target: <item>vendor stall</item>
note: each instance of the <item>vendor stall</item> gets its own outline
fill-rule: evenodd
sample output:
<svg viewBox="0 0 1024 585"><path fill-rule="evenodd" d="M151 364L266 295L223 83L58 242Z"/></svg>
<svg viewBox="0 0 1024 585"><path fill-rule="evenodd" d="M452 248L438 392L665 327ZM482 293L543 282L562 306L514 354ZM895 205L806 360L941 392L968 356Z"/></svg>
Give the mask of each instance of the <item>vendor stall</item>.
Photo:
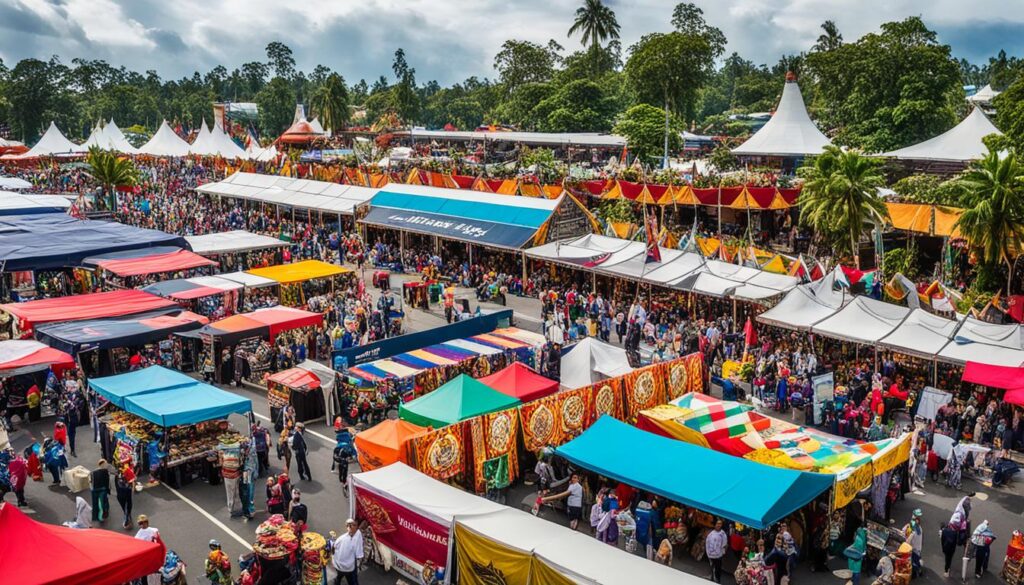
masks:
<svg viewBox="0 0 1024 585"><path fill-rule="evenodd" d="M289 404L294 408L296 421L304 423L324 418L326 414L324 396L321 379L317 374L304 368L300 365L271 375L267 379L267 397L270 410L271 420L278 420L281 409ZM302 364L311 363L307 361Z"/></svg>
<svg viewBox="0 0 1024 585"><path fill-rule="evenodd" d="M148 467L151 473L174 486L186 484L198 476L215 485L219 480L216 449L219 444L237 444L243 439L230 425L227 419L231 414L244 414L252 411L251 401L197 381L182 373L158 366L151 367L123 374L89 380L89 386L111 405L111 412L101 420L104 456L111 461L128 461L135 467Z"/></svg>
<svg viewBox="0 0 1024 585"><path fill-rule="evenodd" d="M408 442L413 439L424 435L429 429L404 420L394 419L388 419L372 427L356 434L354 439L361 471L369 471L390 465L399 461L405 464L409 464Z"/></svg>
<svg viewBox="0 0 1024 585"><path fill-rule="evenodd" d="M104 283L109 287L118 288L133 288L146 281L148 277L159 274L193 271L200 268L208 268L216 265L216 263L188 250L174 247L159 246L150 248L106 253L86 258L82 261L84 266L104 271L105 275Z"/></svg>
<svg viewBox="0 0 1024 585"><path fill-rule="evenodd" d="M124 316L161 311L168 313L179 310L178 306L172 301L139 290L124 290L44 299L21 303L0 304L0 309L13 317L9 337L13 338L30 336L36 325L47 323L74 321Z"/></svg>
<svg viewBox="0 0 1024 585"><path fill-rule="evenodd" d="M466 375L462 374L435 390L400 406L399 415L401 419L419 425L440 428L481 415L518 406L521 401L511 396L501 393Z"/></svg>
<svg viewBox="0 0 1024 585"><path fill-rule="evenodd" d="M295 307L304 306L308 298L334 290L336 282L336 277L347 274L351 274L352 270L339 265L331 264L317 260L306 260L298 262L248 270L249 274L273 280L281 285L280 294L281 304Z"/></svg>
<svg viewBox="0 0 1024 585"><path fill-rule="evenodd" d="M222 270L243 270L281 262L281 248L287 247L289 243L275 237L252 233L244 230L233 230L231 231L185 237L193 252L216 261Z"/></svg>
<svg viewBox="0 0 1024 585"><path fill-rule="evenodd" d="M72 369L76 366L73 356L59 350L51 348L35 340L0 340L0 394L6 407L5 417L19 416L22 420L34 420L55 414L63 392L63 384L46 384L51 377L55 380L61 379L65 370ZM33 387L41 392L37 394L38 400L29 396Z"/></svg>
<svg viewBox="0 0 1024 585"><path fill-rule="evenodd" d="M600 341L592 337L587 337L569 349L561 358L560 371L561 375L560 384L563 388L572 389L591 385L605 379L612 378L626 374L633 370L629 363L625 350Z"/></svg>
<svg viewBox="0 0 1024 585"><path fill-rule="evenodd" d="M505 368L493 374L480 378L480 382L502 393L526 402L542 398L559 390L559 382L543 377L531 368L519 362L515 362Z"/></svg>

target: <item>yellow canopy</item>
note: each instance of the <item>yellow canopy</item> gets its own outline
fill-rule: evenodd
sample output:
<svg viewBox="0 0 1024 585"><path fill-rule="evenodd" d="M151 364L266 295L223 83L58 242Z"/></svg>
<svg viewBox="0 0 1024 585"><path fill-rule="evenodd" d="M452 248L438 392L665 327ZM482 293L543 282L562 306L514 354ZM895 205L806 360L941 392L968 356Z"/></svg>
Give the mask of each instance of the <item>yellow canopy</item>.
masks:
<svg viewBox="0 0 1024 585"><path fill-rule="evenodd" d="M282 284L296 283L314 279L344 274L352 272L351 270L342 266L331 264L317 260L308 260L300 262L247 270L248 273L275 281Z"/></svg>
<svg viewBox="0 0 1024 585"><path fill-rule="evenodd" d="M886 203L892 226L897 229L930 235L959 237L959 231L955 229L954 225L962 213L961 209L924 204L906 203Z"/></svg>

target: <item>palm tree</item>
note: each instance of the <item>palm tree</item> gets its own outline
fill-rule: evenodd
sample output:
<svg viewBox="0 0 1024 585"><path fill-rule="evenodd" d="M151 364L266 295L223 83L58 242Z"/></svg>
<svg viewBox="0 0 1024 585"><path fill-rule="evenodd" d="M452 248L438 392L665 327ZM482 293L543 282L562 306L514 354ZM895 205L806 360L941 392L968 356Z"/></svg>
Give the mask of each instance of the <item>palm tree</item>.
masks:
<svg viewBox="0 0 1024 585"><path fill-rule="evenodd" d="M120 158L112 152L106 151L94 147L89 150L86 161L90 168L90 174L96 181L100 183L105 193L109 195L108 203L110 211L116 211L116 187L125 186L133 186L137 183L138 173L134 164L129 158Z"/></svg>
<svg viewBox="0 0 1024 585"><path fill-rule="evenodd" d="M967 207L955 224L972 246L979 250L982 262L992 266L1005 263L1008 268L1007 294L1011 294L1014 255L1024 250L1024 167L1012 149L1001 157L997 150L991 147L984 158L971 164L961 181L965 191L964 200Z"/></svg>
<svg viewBox="0 0 1024 585"><path fill-rule="evenodd" d="M620 27L613 11L599 0L584 0L583 5L576 10L574 22L568 32L568 37L581 32L581 43L596 54L599 44L607 40L618 39Z"/></svg>
<svg viewBox="0 0 1024 585"><path fill-rule="evenodd" d="M873 225L878 224L889 215L884 202L879 196L877 190L885 183L877 160L865 156L858 150L842 150L834 146L827 146L824 153L803 166L797 171L805 180L799 200L801 223L811 228L838 253L850 253L859 269L859 243L861 236Z"/></svg>
<svg viewBox="0 0 1024 585"><path fill-rule="evenodd" d="M823 33L818 38L812 50L816 52L826 52L840 47L843 43L843 38L835 22L831 20L826 20L821 26Z"/></svg>
<svg viewBox="0 0 1024 585"><path fill-rule="evenodd" d="M343 78L336 73L331 73L320 87L316 89L311 100L311 104L313 111L319 118L324 128L332 132L342 129L349 120L349 95Z"/></svg>

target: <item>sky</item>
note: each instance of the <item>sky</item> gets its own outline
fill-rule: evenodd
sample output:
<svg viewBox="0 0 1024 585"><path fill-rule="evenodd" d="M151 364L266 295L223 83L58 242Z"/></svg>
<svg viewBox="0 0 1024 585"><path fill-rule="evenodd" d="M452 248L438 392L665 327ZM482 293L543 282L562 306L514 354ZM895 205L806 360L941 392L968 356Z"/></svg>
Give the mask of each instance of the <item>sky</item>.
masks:
<svg viewBox="0 0 1024 585"><path fill-rule="evenodd" d="M248 61L265 60L264 46L271 41L280 41L293 48L298 68L308 72L321 63L341 73L349 83L389 74L394 50L403 47L420 83L435 79L444 86L472 76L494 78L493 57L506 39L522 39L544 44L552 38L569 50L579 49L579 39L566 36L579 0L207 0L0 0L0 57L9 66L26 57L45 59L57 54L66 63L75 58L101 59L142 72L153 69L164 78L177 78L221 64L231 70ZM722 29L729 41L727 49L757 63L774 64L781 55L806 50L816 41L822 21L833 19L848 42L876 29L884 22L919 14L956 55L981 64L1001 49L1012 55L1024 55L1024 0L724 0L695 0L710 23ZM668 32L674 0L606 0L621 24L621 42L626 48L648 32Z"/></svg>

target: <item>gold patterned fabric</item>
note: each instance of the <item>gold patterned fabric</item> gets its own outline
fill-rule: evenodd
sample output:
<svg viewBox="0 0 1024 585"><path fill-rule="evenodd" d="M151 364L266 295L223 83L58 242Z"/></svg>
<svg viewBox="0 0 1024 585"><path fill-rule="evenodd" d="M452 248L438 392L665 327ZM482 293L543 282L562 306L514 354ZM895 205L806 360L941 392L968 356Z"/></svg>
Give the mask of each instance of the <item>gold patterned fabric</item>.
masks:
<svg viewBox="0 0 1024 585"><path fill-rule="evenodd" d="M665 382L667 377L667 363L659 363L632 371L623 377L623 382L627 422L635 423L638 412L666 402Z"/></svg>
<svg viewBox="0 0 1024 585"><path fill-rule="evenodd" d="M527 403L519 407L519 413L525 447L527 451L536 452L548 445L560 445L556 439L559 434L560 422L559 418L560 408L560 393Z"/></svg>
<svg viewBox="0 0 1024 585"><path fill-rule="evenodd" d="M601 381L586 388L591 396L590 405L590 415L587 422L587 427L602 416L606 414L619 420L623 420L622 377Z"/></svg>
<svg viewBox="0 0 1024 585"><path fill-rule="evenodd" d="M463 437L462 424L457 424L429 432L422 436L414 439L414 449L416 456L416 468L426 474L442 481L459 474L465 470L465 442Z"/></svg>
<svg viewBox="0 0 1024 585"><path fill-rule="evenodd" d="M468 426L470 437L474 484L474 491L479 495L484 494L486 490L486 481L484 473L484 464L487 459L484 427L485 421L485 416L478 416L464 422Z"/></svg>
<svg viewBox="0 0 1024 585"><path fill-rule="evenodd" d="M518 444L517 437L519 414L518 407L484 415L483 422L486 446L486 455L485 459L490 460L504 455L508 455L509 474L508 481L514 481L518 476Z"/></svg>

